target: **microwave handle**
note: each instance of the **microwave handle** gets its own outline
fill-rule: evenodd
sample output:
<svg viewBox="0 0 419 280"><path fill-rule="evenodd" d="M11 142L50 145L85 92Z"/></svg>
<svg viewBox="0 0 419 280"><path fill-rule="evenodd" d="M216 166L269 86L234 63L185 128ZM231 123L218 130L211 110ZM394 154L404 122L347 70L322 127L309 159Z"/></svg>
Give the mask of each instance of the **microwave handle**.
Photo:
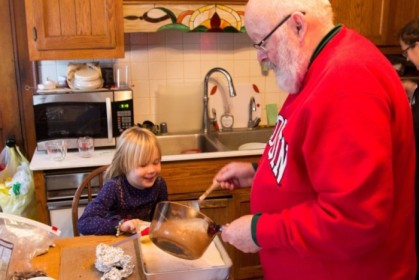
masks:
<svg viewBox="0 0 419 280"><path fill-rule="evenodd" d="M112 141L113 135L112 118L112 108L111 99L108 97L107 96L105 100L106 102L106 107L107 121L108 139L110 141Z"/></svg>

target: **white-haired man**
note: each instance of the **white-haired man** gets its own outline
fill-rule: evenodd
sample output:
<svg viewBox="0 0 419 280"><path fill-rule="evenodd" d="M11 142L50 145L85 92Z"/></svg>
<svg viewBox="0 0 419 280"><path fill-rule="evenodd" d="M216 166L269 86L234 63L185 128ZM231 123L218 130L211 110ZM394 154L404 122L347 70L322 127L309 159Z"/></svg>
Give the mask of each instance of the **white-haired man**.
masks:
<svg viewBox="0 0 419 280"><path fill-rule="evenodd" d="M227 224L222 233L222 238L244 252L259 252L265 279L340 279L413 279L416 272L414 229L414 186L415 148L411 111L404 91L396 72L390 63L370 41L342 25L334 25L331 6L328 0L249 0L245 13L246 30L258 51L258 59L268 61L276 75L279 86L290 93L278 115L276 127L257 166L246 163L231 163L222 168L214 178L224 188L230 189L251 185L251 213Z"/></svg>

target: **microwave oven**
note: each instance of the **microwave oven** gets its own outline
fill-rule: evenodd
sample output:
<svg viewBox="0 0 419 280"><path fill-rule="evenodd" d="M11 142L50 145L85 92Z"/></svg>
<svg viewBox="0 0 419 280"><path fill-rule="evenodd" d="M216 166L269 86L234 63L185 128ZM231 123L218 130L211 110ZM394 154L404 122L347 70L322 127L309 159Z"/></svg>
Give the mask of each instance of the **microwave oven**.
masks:
<svg viewBox="0 0 419 280"><path fill-rule="evenodd" d="M61 139L66 140L68 149L77 149L77 138L85 136L89 136L93 138L95 147L115 147L117 138L126 129L133 126L133 95L132 90L108 90L104 89L99 91L81 92L59 92L37 93L33 95L33 101L37 149L41 151L46 150L46 142L50 140Z"/></svg>

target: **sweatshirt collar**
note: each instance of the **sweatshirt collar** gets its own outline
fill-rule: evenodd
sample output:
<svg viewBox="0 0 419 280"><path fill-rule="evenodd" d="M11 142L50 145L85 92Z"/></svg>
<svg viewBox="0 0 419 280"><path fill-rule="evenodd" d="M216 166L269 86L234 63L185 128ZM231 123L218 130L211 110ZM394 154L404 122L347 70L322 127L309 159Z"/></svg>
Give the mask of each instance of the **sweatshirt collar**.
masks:
<svg viewBox="0 0 419 280"><path fill-rule="evenodd" d="M333 37L341 30L342 26L342 24L337 24L335 27L330 30L320 42L316 48L310 60L310 62L308 68L309 68L312 63L322 50Z"/></svg>

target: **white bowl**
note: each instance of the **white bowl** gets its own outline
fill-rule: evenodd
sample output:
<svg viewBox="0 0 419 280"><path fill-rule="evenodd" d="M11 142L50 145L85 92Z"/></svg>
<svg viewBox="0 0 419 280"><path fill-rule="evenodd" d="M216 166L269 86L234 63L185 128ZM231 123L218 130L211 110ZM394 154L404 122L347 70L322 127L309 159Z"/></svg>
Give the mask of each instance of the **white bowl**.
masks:
<svg viewBox="0 0 419 280"><path fill-rule="evenodd" d="M91 90L101 88L103 85L103 80L101 79L99 79L91 81L81 81L77 79L75 79L74 82L74 86L76 89L83 90Z"/></svg>
<svg viewBox="0 0 419 280"><path fill-rule="evenodd" d="M83 69L77 70L74 74L74 76L75 80L84 81L94 81L100 78L100 73L94 69L92 68L85 68Z"/></svg>

